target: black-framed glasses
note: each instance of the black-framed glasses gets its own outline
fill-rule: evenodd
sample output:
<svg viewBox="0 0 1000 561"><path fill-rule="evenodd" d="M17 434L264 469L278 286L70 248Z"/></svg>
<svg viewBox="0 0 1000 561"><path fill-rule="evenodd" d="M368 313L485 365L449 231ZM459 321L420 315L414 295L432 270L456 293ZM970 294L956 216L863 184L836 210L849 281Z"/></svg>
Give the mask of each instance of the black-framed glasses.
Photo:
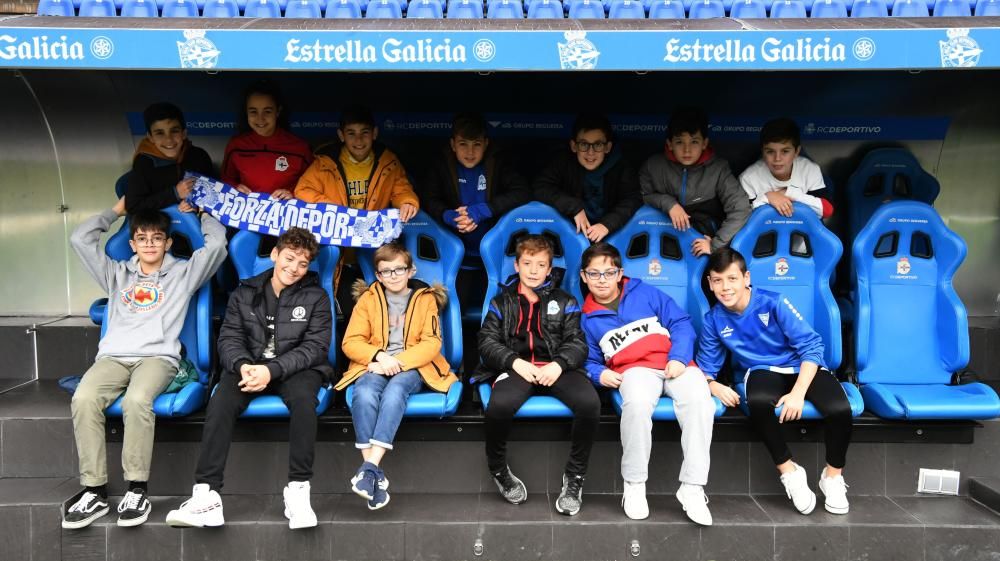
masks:
<svg viewBox="0 0 1000 561"><path fill-rule="evenodd" d="M584 272L588 279L596 281L596 280L604 278L611 280L615 278L622 270L617 268L613 268L605 271L600 271L588 270L584 271Z"/></svg>
<svg viewBox="0 0 1000 561"><path fill-rule="evenodd" d="M590 142L584 141L575 141L577 148L580 152L588 152L593 151L597 153L603 153L607 147L608 143L605 141Z"/></svg>
<svg viewBox="0 0 1000 561"><path fill-rule="evenodd" d="M148 236L142 235L137 235L133 240L136 245L141 246L153 246L157 247L165 244L167 239L165 236L159 235Z"/></svg>
<svg viewBox="0 0 1000 561"><path fill-rule="evenodd" d="M411 268L403 266L390 269L382 269L377 271L377 274L383 277L390 277L400 276L406 274Z"/></svg>

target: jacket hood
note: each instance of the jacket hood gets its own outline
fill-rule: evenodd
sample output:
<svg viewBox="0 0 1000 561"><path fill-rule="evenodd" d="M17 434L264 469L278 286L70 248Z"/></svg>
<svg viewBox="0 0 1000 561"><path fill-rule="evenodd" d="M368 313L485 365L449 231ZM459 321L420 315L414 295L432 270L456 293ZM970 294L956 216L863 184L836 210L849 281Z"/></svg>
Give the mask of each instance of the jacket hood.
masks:
<svg viewBox="0 0 1000 561"><path fill-rule="evenodd" d="M714 147L710 146L703 151L699 159L692 166L684 166L692 168L704 165L714 158L715 154ZM683 166L676 158L671 150L667 147L665 147L665 154L670 162Z"/></svg>
<svg viewBox="0 0 1000 561"><path fill-rule="evenodd" d="M413 278L408 283L408 287L415 291L420 289L424 289L435 297L439 310L443 310L447 303L447 288L440 283L435 283L429 286L426 282ZM376 281L370 284L363 279L357 279L352 286L352 298L356 302L367 292L371 292L377 294L384 291L380 282Z"/></svg>
<svg viewBox="0 0 1000 561"><path fill-rule="evenodd" d="M613 313L609 309L595 300L592 294L588 292L585 297L582 309L582 313L586 315L597 312L604 312ZM625 296L642 284L641 280L632 278L625 276L621 283L621 291L619 301L624 300Z"/></svg>
<svg viewBox="0 0 1000 561"><path fill-rule="evenodd" d="M559 267L553 267L545 281L535 292L539 294L544 294L549 292L554 288L560 287L566 273L566 269ZM516 292L519 282L519 275L515 272L500 284L502 291L512 291Z"/></svg>

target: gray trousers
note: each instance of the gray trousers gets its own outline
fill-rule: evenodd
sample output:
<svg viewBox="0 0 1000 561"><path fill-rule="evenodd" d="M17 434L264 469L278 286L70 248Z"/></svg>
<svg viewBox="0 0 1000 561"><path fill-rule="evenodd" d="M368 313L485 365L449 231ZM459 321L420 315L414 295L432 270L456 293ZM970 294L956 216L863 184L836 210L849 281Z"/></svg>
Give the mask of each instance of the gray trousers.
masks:
<svg viewBox="0 0 1000 561"><path fill-rule="evenodd" d="M706 485L710 467L710 449L714 421L715 407L707 381L701 370L695 367L689 367L677 378L667 380L662 370L634 366L623 373L623 380L619 389L623 398L623 408L620 427L623 452L621 467L623 480L633 483L644 483L648 478L652 439L652 415L660 397L666 395L674 400L676 414L682 432L681 445L684 457L679 477L680 482L695 485Z"/></svg>
<svg viewBox="0 0 1000 561"><path fill-rule="evenodd" d="M155 420L152 403L170 383L178 371L171 363L161 358L147 358L131 363L102 356L84 375L70 403L79 463L81 485L98 487L108 482L105 428L105 409L125 391L122 404L124 427L122 458L124 476L127 481L148 481L153 447Z"/></svg>

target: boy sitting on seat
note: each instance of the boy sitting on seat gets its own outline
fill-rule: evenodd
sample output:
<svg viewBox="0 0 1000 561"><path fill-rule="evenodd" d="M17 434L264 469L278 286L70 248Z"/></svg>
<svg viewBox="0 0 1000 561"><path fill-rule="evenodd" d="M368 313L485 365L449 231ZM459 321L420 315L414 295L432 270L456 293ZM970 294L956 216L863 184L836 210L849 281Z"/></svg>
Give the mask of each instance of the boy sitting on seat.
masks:
<svg viewBox="0 0 1000 561"><path fill-rule="evenodd" d="M289 482L283 491L285 516L291 529L317 526L317 519L309 501L317 423L317 393L333 371L327 359L332 332L331 302L316 273L308 270L319 249L312 233L300 228L291 228L280 236L270 255L275 267L242 282L230 298L218 341L219 361L223 370L218 386L208 405L192 496L165 518L168 525L178 527L213 527L224 525L223 506L219 495L235 423L254 398L266 392L279 394L290 412L289 441Z"/></svg>
<svg viewBox="0 0 1000 561"><path fill-rule="evenodd" d="M351 480L351 490L368 500L368 509L375 510L389 503L388 481L380 465L385 453L393 449L393 441L406 409L408 397L426 386L444 393L457 379L441 352L442 343L439 312L446 304L445 289L439 285L432 287L413 277L416 272L410 253L397 241L376 249L373 260L378 280L369 286L359 279L353 287L357 302L345 332L342 349L352 363L335 389L341 390L356 382L352 408L356 439L355 447L361 450L363 463Z"/></svg>
<svg viewBox="0 0 1000 561"><path fill-rule="evenodd" d="M202 215L201 224L206 244L185 261L176 259L168 253L173 243L169 237L170 217L158 210L140 211L129 216L130 247L137 253L128 261L113 261L105 253L99 239L117 218L125 214L126 202L122 197L114 207L83 222L72 234L70 243L88 271L109 298L105 317L106 331L100 341L95 363L84 375L72 398L72 415L83 490L64 504L62 528L81 529L109 512L105 433L105 410L123 393L124 432L122 459L127 492L118 506L118 526L136 526L145 522L151 509L147 491L154 437L155 415L152 403L167 387L176 374L181 356L180 335L192 296L215 271L226 257L225 228L208 214Z"/></svg>

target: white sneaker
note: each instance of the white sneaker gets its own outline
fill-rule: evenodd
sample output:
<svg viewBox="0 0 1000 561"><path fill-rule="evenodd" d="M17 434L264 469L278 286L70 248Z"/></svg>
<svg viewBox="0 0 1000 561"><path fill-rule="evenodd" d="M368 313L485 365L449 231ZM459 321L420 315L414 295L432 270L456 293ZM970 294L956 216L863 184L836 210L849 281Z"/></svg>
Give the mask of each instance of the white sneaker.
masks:
<svg viewBox="0 0 1000 561"><path fill-rule="evenodd" d="M780 479L784 486L786 491L786 495L791 499L796 509L803 515L808 515L814 510L816 502L816 495L809 489L805 470L799 465L795 463L795 471L780 475Z"/></svg>
<svg viewBox="0 0 1000 561"><path fill-rule="evenodd" d="M676 494L676 496L690 520L702 526L711 526L713 523L713 518L707 505L709 498L705 495L703 487L699 485L681 484Z"/></svg>
<svg viewBox="0 0 1000 561"><path fill-rule="evenodd" d="M626 514L630 519L637 520L646 519L649 515L649 508L645 493L646 489L645 482L639 483L632 483L625 481L622 501L622 505Z"/></svg>
<svg viewBox="0 0 1000 561"><path fill-rule="evenodd" d="M317 526L317 517L310 504L310 484L307 480L306 482L290 482L283 490L285 510L284 515L289 521L289 529L295 529L308 528Z"/></svg>
<svg viewBox="0 0 1000 561"><path fill-rule="evenodd" d="M221 498L217 492L210 489L209 484L196 484L193 488L192 497L183 503L180 508L169 512L166 518L166 523L173 527L218 527L224 525L223 507Z"/></svg>
<svg viewBox="0 0 1000 561"><path fill-rule="evenodd" d="M818 482L818 487L825 497L825 509L832 514L847 514L849 511L849 503L846 494L847 485L842 475L832 477L828 477L824 474Z"/></svg>

